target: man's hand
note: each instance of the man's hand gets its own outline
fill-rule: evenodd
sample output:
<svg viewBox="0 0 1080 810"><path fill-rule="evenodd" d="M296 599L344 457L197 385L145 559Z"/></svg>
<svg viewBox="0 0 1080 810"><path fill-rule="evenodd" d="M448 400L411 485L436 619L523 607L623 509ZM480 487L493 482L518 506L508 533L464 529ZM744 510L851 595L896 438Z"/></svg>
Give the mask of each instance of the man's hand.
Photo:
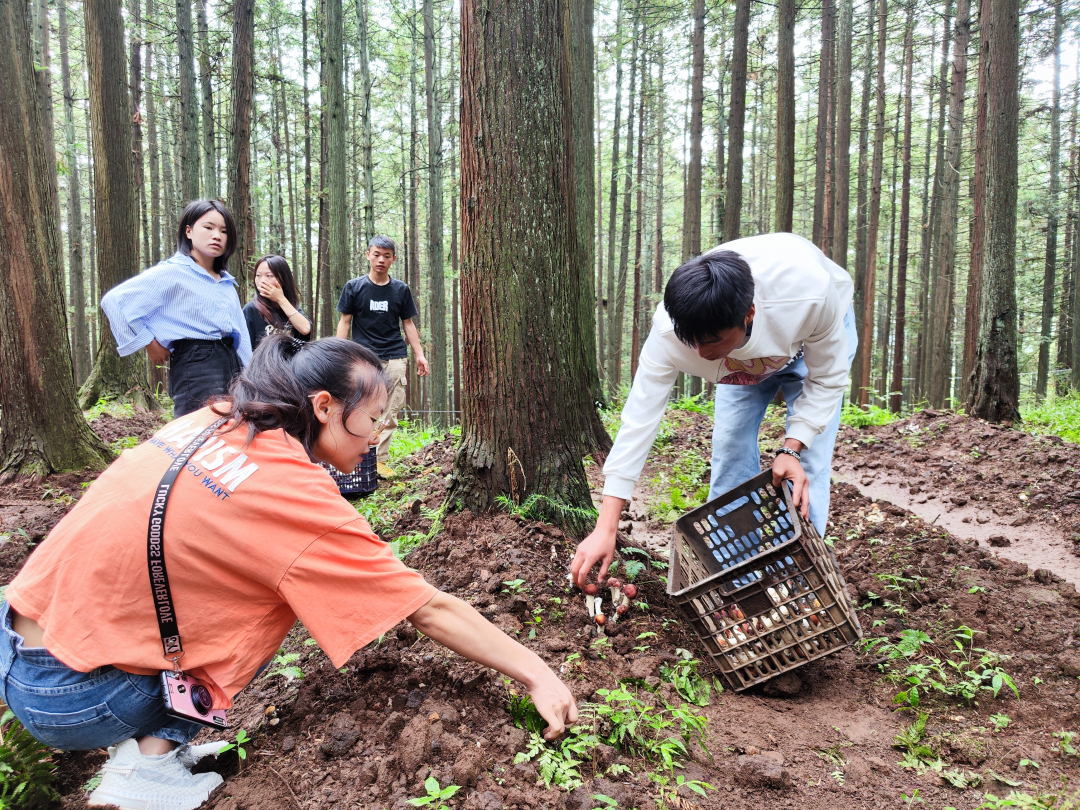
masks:
<svg viewBox="0 0 1080 810"><path fill-rule="evenodd" d="M587 581L591 570L595 564L600 563L597 581L601 583L605 580L615 552L618 522L627 501L607 494L603 500L595 529L579 545L571 565L572 581L579 587L583 587Z"/></svg>
<svg viewBox="0 0 1080 810"><path fill-rule="evenodd" d="M424 354L419 354L416 359L418 376L423 377L429 376L430 372L430 365Z"/></svg>
<svg viewBox="0 0 1080 810"><path fill-rule="evenodd" d="M145 347L148 355L152 363L156 366L168 365L171 355L170 351L162 346L155 338Z"/></svg>
<svg viewBox="0 0 1080 810"><path fill-rule="evenodd" d="M793 486L792 503L797 508L804 519L809 519L809 482L800 462L792 456L787 454L779 454L774 460L772 468L774 487L780 487L781 481L786 480L791 481ZM799 452L804 448L801 442L793 439L786 439L783 445Z"/></svg>

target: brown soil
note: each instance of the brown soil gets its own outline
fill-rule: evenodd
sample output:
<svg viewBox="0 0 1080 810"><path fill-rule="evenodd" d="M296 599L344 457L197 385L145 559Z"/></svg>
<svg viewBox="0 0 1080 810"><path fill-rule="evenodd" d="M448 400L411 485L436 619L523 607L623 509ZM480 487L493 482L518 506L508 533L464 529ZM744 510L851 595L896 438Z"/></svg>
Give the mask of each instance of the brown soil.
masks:
<svg viewBox="0 0 1080 810"><path fill-rule="evenodd" d="M934 773L902 769L892 738L913 719L912 711L894 712L893 697L903 687L884 679L875 654L848 650L798 669L801 687L794 696L769 696L763 688L712 697L705 752L695 747L680 773L715 786L705 798L688 793L682 807L836 810L898 806L917 789L925 807L975 808L987 791L1002 797L1012 790L993 775L1010 780L1032 795L1060 789L1060 777L1080 781L1080 758L1063 755L1051 734L1061 729L1080 731L1080 682L1070 672L1080 665L1080 601L1072 584L1005 559L888 503L872 502L850 484L835 485L830 532L850 590L858 595L865 632L897 640L905 628L921 629L933 638L916 662L951 651L951 630L962 625L975 629L975 645L1010 657L1001 664L1021 689L1019 703L1006 687L996 700L984 691L972 705L924 692L922 708L929 712L924 742L952 768L983 780L977 788L953 789ZM571 794L537 785L536 763L513 764L527 737L507 714L510 685L494 673L449 653L403 624L350 659L345 672L336 672L299 625L285 641L284 652L298 655L304 678L290 682L282 674L264 676L239 697L231 722L253 736L242 769L234 754L206 762L228 779L208 805L219 808L406 808L405 799L422 795L425 776L464 786L448 804L457 808L600 807L593 794L611 796L621 808L654 808L656 790L645 774L663 767L602 746L582 765L586 786ZM566 593L565 577L575 542L557 529L500 515L447 517L442 531L407 560L440 588L463 597L561 671L579 701L599 699L595 692L628 677L646 701L681 705L674 687L658 680L659 668L679 648L694 648L664 592L664 570L653 567L637 579L649 611L633 610L598 650L580 595ZM674 435L646 468L647 482L681 453L708 453L710 418L674 411ZM420 451L408 476L424 476L419 502L438 507L453 447L444 442ZM85 806L80 788L103 760L100 752L59 755L64 807ZM1 494L0 521L48 507L34 526L51 526L65 505L39 506L41 489ZM844 432L837 462L851 466L867 452L857 443L889 429ZM1042 456L1016 454L997 496L1016 492L1005 484L1031 470L1037 483ZM666 542L666 526L634 520L633 545ZM395 525L392 536L430 528L417 503ZM950 438L988 430L982 423L945 416ZM13 539L0 582L7 582L26 554ZM1069 518L1067 499L1057 508L1036 504L1024 510ZM644 519L654 494L647 483L634 507ZM947 455L933 431L919 452ZM983 441L991 452L1030 440ZM993 732L994 713L1008 714L1008 727ZM628 766L630 773L602 776L613 762ZM992 457L976 466L990 477ZM524 579L519 594L503 584ZM541 624L527 621L542 606ZM1075 456L1075 447L1053 445Z"/></svg>

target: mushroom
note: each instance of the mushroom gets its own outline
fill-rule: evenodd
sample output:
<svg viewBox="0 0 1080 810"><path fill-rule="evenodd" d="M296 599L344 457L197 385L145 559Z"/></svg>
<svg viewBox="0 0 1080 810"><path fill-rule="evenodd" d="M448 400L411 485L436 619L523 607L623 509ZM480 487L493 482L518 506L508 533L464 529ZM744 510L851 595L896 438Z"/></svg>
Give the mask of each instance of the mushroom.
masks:
<svg viewBox="0 0 1080 810"><path fill-rule="evenodd" d="M597 610L594 598L597 591L597 586L593 583L587 583L583 588L585 605L591 617L595 617Z"/></svg>
<svg viewBox="0 0 1080 810"><path fill-rule="evenodd" d="M628 599L632 599L636 598L637 592L637 586L632 583L626 583L622 589L623 593Z"/></svg>
<svg viewBox="0 0 1080 810"><path fill-rule="evenodd" d="M629 610L629 606L626 604L620 604L616 609L616 613L619 615L623 615Z"/></svg>
<svg viewBox="0 0 1080 810"><path fill-rule="evenodd" d="M621 603L622 599L621 583L616 577L610 577L605 585L610 589L612 604L617 605Z"/></svg>
<svg viewBox="0 0 1080 810"><path fill-rule="evenodd" d="M779 605L781 600L776 590L771 587L766 588L766 592L768 596L774 605Z"/></svg>
<svg viewBox="0 0 1080 810"><path fill-rule="evenodd" d="M821 627L821 622L817 615L813 614L810 614L809 619L810 622L813 626L816 629Z"/></svg>
<svg viewBox="0 0 1080 810"><path fill-rule="evenodd" d="M595 616L595 620L596 624L602 627L606 624L606 616L602 613L600 613Z"/></svg>
<svg viewBox="0 0 1080 810"><path fill-rule="evenodd" d="M741 620L745 618L744 614L738 606L732 603L730 612L732 617L737 620Z"/></svg>

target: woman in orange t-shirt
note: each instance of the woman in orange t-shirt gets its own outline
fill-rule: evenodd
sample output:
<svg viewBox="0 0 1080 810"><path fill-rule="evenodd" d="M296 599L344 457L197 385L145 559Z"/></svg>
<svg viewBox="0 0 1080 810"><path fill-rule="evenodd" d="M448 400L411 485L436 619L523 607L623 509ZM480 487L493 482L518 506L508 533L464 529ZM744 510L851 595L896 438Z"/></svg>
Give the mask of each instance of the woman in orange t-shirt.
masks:
<svg viewBox="0 0 1080 810"><path fill-rule="evenodd" d="M315 460L351 471L374 444L387 397L387 381L373 352L351 341L333 338L308 344L281 334L266 337L224 400L165 425L153 438L127 451L102 474L29 559L0 602L0 697L34 736L52 747L73 750L112 746L101 783L90 796L90 805L183 810L197 807L222 780L215 773L191 774L188 768L201 755L218 751L223 743L189 746L200 725L166 714L159 671L174 667L164 656L147 565L147 526L163 474L177 455L222 415L230 421L201 444L175 478L164 520L164 550L177 625L182 636L184 673L204 681L214 709L224 709L275 653L298 618L338 668L356 651L406 618L421 632L465 657L522 681L549 725L545 735L554 739L578 714L568 689L540 658L486 621L469 604L435 589L394 557Z"/></svg>

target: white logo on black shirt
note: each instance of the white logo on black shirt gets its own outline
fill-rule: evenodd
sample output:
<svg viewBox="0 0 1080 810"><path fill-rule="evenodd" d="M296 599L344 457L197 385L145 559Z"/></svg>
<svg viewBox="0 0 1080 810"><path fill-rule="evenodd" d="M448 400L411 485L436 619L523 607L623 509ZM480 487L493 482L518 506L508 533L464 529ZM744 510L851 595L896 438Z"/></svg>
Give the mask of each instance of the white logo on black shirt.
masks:
<svg viewBox="0 0 1080 810"><path fill-rule="evenodd" d="M388 312L388 301L378 301L372 300L369 302L370 310L375 311Z"/></svg>

